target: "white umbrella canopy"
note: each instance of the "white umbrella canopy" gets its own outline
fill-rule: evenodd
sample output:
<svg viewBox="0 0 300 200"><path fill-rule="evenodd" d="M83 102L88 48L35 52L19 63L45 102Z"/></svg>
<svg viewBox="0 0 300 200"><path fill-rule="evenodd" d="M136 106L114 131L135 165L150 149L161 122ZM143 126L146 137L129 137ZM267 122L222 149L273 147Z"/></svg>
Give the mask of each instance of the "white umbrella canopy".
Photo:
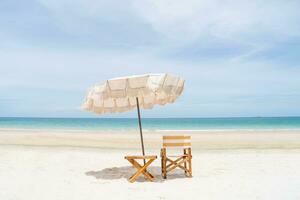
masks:
<svg viewBox="0 0 300 200"><path fill-rule="evenodd" d="M82 106L83 109L89 111L94 112L100 114L108 113L123 112L131 110L137 107L136 97L139 101L139 106L145 109L151 109L155 104L164 105L168 103L173 103L183 91L185 81L181 78L167 74L145 74L147 75L142 75L122 77L110 79L106 81L102 84L94 86L90 89Z"/></svg>
<svg viewBox="0 0 300 200"><path fill-rule="evenodd" d="M110 79L99 85L94 86L89 90L82 107L85 110L99 114L123 112L137 108L141 141L143 155L145 155L141 121L140 112L140 107L147 109L151 109L155 104L164 105L168 103L173 103L179 97L183 90L185 81L179 77L166 74L147 74L145 75L141 75L122 77Z"/></svg>

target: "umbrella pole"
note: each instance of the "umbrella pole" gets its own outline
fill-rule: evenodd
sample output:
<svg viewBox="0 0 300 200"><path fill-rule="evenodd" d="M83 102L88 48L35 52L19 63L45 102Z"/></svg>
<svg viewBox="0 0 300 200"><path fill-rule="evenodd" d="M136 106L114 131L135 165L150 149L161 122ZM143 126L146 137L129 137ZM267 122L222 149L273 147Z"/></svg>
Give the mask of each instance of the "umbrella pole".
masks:
<svg viewBox="0 0 300 200"><path fill-rule="evenodd" d="M140 113L139 102L138 97L136 97L137 108L138 116L139 125L140 133L141 143L142 149L142 153L144 157L145 155L144 145L143 138L142 128L141 119ZM144 165L145 163L145 158L144 160Z"/></svg>

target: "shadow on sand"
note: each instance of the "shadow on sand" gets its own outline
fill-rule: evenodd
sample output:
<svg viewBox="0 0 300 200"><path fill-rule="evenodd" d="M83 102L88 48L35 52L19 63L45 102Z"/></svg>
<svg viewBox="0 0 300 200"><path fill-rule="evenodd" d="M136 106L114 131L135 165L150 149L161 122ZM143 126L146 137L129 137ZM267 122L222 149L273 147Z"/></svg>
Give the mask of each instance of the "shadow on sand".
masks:
<svg viewBox="0 0 300 200"><path fill-rule="evenodd" d="M97 179L112 180L117 179L121 179L123 178L128 179L136 172L136 168L135 168L131 166L125 166L121 167L118 167L106 168L102 170L98 171L91 171L84 173L88 176L92 176L96 178ZM148 167L148 171L154 176L154 182L161 182L172 179L183 178L187 178L182 170L175 170L171 172L173 173L168 174L168 175L167 179L163 179L161 175L161 168L156 166ZM143 175L142 175L138 177L137 182L144 182L146 181Z"/></svg>

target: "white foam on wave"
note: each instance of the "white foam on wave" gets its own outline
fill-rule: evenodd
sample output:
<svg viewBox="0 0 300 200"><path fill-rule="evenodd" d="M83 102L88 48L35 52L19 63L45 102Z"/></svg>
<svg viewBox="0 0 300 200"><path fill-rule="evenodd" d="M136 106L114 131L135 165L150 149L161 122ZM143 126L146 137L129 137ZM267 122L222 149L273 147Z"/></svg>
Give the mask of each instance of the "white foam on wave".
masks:
<svg viewBox="0 0 300 200"><path fill-rule="evenodd" d="M275 129L156 129L152 131L157 132L224 132L241 131L247 131L251 132L258 131L271 131L269 132L276 131L300 131L300 128L288 129L277 128Z"/></svg>

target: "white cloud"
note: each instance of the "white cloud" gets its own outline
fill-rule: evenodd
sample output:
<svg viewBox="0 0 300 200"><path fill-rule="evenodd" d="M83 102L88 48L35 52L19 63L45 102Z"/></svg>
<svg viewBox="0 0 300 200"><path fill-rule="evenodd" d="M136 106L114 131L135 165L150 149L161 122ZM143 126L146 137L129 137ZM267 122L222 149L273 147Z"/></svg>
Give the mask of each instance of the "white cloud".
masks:
<svg viewBox="0 0 300 200"><path fill-rule="evenodd" d="M25 111L20 110L19 113L29 113L33 110L39 111L42 116L49 116L49 110L40 111L39 105L49 105L53 111L65 105L74 111L77 117L85 113L75 111L84 97L87 88L108 78L133 74L167 72L179 75L186 79L186 86L183 94L178 103L165 107L169 117L172 112L176 116L213 116L230 115L237 113L252 116L264 109L278 106L282 108L287 105L294 105L299 98L298 90L300 83L299 75L300 69L294 68L287 69L275 66L267 62L245 62L222 60L200 61L196 63L179 63L175 60L164 60L142 53L106 52L84 51L67 51L31 49L1 52L0 57L0 89L2 97L9 98L18 98L31 108ZM147 111L147 116L164 116L159 107L151 111ZM281 113L295 112L292 106ZM66 111L62 116L68 116ZM269 113L261 111L264 115ZM123 116L131 116L126 114Z"/></svg>
<svg viewBox="0 0 300 200"><path fill-rule="evenodd" d="M2 76L0 80L0 87L16 87L38 88L80 90L84 90L92 85L109 78L120 76L124 76L132 74L157 73L169 72L170 73L179 73L184 70L179 65L174 62L159 60L149 55L142 52L139 53L111 51L89 51L85 50L81 51L67 51L32 49L27 49L0 51L0 73Z"/></svg>
<svg viewBox="0 0 300 200"><path fill-rule="evenodd" d="M158 0L154 0L141 1L135 0L134 5L138 13L147 21L152 25L154 29L162 33L169 38L178 41L191 42L197 39L207 39L207 37L216 37L231 40L239 40L245 43L254 43L267 42L267 40L280 39L290 36L300 35L300 15L298 11L299 6L299 2L295 1L265 1L261 0L251 1L245 1L229 0L225 1L215 0L168 0L164 1Z"/></svg>
<svg viewBox="0 0 300 200"><path fill-rule="evenodd" d="M56 38L57 30L37 32L44 40L31 40L23 34L18 35L17 40L13 34L0 34L3 41L0 45L0 90L3 96L13 99L18 93L21 99L25 99L32 108L42 103L35 103L44 90L50 93L43 96L62 97L57 102L67 105L71 102L74 109L79 105L84 95L86 88L100 81L117 76L154 72L167 72L176 74L186 78L187 84L183 95L179 103L167 107L171 113L182 115L206 116L210 115L219 116L222 109L224 115L234 112L242 114L254 115L266 108L273 110L282 109L281 114L300 112L293 107L299 99L300 69L294 68L285 60L282 65L271 58L272 63L266 59L257 59L254 55L272 48L278 40L286 40L295 36L299 35L300 17L296 10L298 1L254 1L180 0L164 1L146 0L142 1L132 0L117 1L75 0L38 0L50 12L44 15L49 17L45 22L45 27L55 24L65 33L62 38ZM123 49L117 44L115 49L106 47L114 43L127 43L129 48ZM33 28L29 35L42 28L36 24L29 24ZM21 31L24 27L17 29L11 29L14 34ZM222 55L230 52L230 48L235 50L227 57ZM97 45L81 45L87 41ZM153 116L159 116L160 112L156 109ZM60 106L53 105L52 110L59 109ZM144 41L153 40L152 46ZM8 40L11 47L7 48L5 44ZM51 104L52 98L45 103ZM58 44L53 49L52 43ZM33 13L32 18L39 17ZM18 90L23 90L22 96ZM156 33L159 37L152 37ZM289 52L293 51L287 46ZM9 28L3 26L4 30ZM28 12L33 11L28 8ZM107 45L102 44L107 41ZM208 48L213 46L218 48Z"/></svg>
<svg viewBox="0 0 300 200"><path fill-rule="evenodd" d="M71 46L81 45L105 49L111 48L116 49L121 47L131 49L142 47L147 52L152 51L159 56L177 54L182 48L185 52L190 45L194 49L201 48L213 45L221 49L220 44L224 44L225 49L232 44L234 48L239 47L244 50L229 56L234 60L245 60L270 49L278 42L300 35L300 15L297 9L300 5L300 1L287 1L281 0L269 1L257 0L249 1L227 0L223 1L217 0L146 0L142 1L136 0L113 0L109 1L101 0L37 0L49 13L49 21L65 33L57 37L62 37L59 42L49 41L51 45L61 43ZM54 33L49 33L46 39L51 37Z"/></svg>

